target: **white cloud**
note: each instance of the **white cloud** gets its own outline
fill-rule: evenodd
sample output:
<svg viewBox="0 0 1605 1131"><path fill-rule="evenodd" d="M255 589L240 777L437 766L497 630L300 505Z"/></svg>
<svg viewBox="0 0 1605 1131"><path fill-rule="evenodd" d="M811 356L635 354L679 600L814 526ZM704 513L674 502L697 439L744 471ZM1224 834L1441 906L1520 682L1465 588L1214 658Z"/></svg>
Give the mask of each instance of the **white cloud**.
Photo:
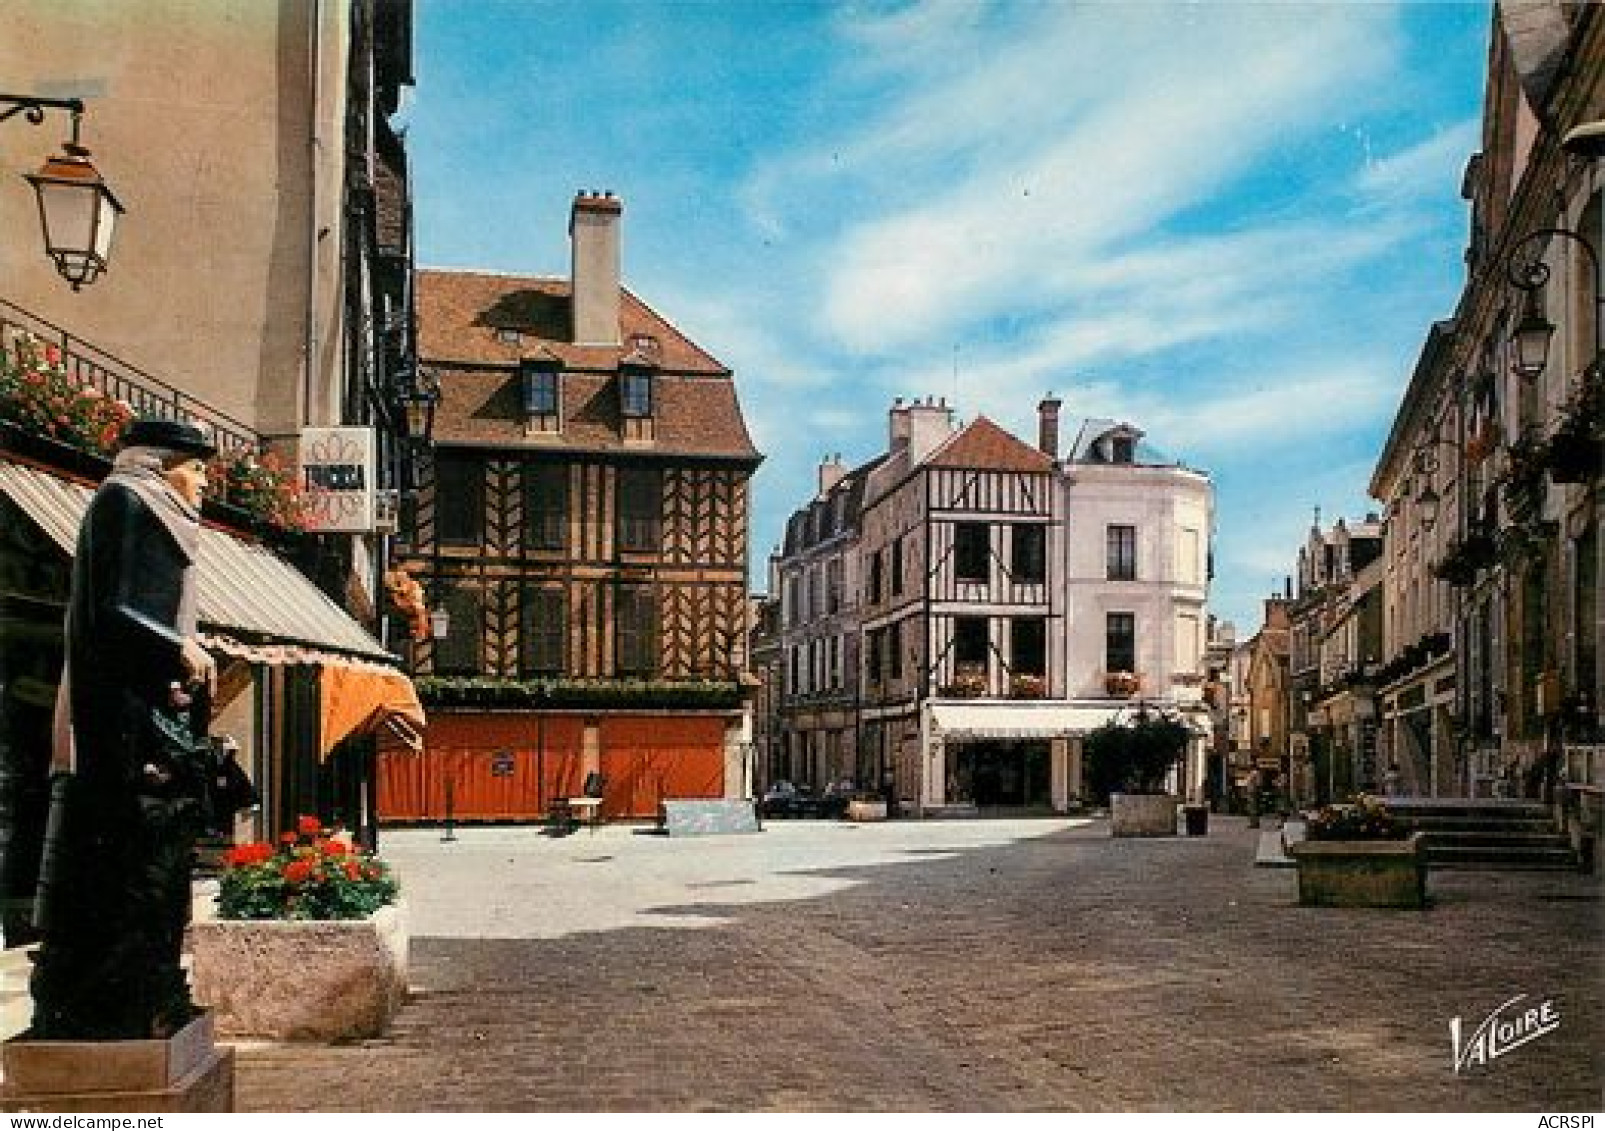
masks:
<svg viewBox="0 0 1605 1131"><path fill-rule="evenodd" d="M1457 188L1467 159L1480 147L1481 128L1478 119L1471 119L1448 128L1405 150L1387 157L1368 161L1356 183L1358 192L1383 203L1394 204L1426 196L1435 200Z"/></svg>
<svg viewBox="0 0 1605 1131"><path fill-rule="evenodd" d="M1334 17L1330 9L1216 8L1177 35L1177 7L1139 8L1135 18L1096 6L1044 6L1042 20L1020 43L995 43L969 74L943 74L939 91L917 87L841 151L869 185L883 186L872 211L847 227L829 253L829 285L822 314L848 348L891 350L999 309L1038 308L1061 298L1052 284L1203 201L1282 137L1330 111L1331 99L1366 82L1389 57L1377 20Z"/></svg>

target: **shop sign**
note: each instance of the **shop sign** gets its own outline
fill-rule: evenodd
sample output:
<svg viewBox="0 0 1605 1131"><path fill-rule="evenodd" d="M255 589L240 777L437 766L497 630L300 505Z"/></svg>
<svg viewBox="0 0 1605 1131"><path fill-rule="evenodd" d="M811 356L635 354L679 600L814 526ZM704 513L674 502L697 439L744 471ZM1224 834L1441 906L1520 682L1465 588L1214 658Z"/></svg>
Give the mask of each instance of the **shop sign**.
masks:
<svg viewBox="0 0 1605 1131"><path fill-rule="evenodd" d="M375 488L374 430L366 427L310 427L301 430L300 455L303 487L309 503L308 529L320 533L364 533L373 531L375 523Z"/></svg>

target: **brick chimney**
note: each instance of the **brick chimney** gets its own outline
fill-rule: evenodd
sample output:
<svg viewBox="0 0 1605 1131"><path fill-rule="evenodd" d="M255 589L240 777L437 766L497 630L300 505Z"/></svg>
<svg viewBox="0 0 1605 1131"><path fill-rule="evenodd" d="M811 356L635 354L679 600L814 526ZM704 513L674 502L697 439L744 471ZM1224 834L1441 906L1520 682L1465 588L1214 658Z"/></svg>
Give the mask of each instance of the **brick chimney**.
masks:
<svg viewBox="0 0 1605 1131"><path fill-rule="evenodd" d="M1057 460L1059 453L1059 414L1062 402L1050 392L1038 405L1039 422L1039 450L1051 458Z"/></svg>
<svg viewBox="0 0 1605 1131"><path fill-rule="evenodd" d="M574 344L616 346L621 342L620 315L620 226L622 202L610 192L604 193L580 191L572 204L570 227L572 262L572 331Z"/></svg>
<svg viewBox="0 0 1605 1131"><path fill-rule="evenodd" d="M818 469L818 497L824 497L846 476L847 469L838 452L822 460Z"/></svg>
<svg viewBox="0 0 1605 1131"><path fill-rule="evenodd" d="M927 397L924 402L916 401L906 410L908 414L908 443L911 463L916 464L920 463L948 438L954 430L953 411L946 403L945 398Z"/></svg>

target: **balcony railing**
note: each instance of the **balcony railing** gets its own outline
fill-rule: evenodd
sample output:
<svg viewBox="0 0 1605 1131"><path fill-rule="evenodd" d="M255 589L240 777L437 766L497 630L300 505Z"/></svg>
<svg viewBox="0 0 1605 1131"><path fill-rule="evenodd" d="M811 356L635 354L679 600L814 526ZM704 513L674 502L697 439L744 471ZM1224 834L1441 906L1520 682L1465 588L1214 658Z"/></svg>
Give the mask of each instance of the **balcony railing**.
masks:
<svg viewBox="0 0 1605 1131"><path fill-rule="evenodd" d="M0 352L9 352L17 338L28 335L60 351L63 366L71 377L100 389L111 398L126 402L136 414L189 420L210 429L220 450L225 452L261 449L261 436L246 424L212 407L135 366L6 301L0 299Z"/></svg>

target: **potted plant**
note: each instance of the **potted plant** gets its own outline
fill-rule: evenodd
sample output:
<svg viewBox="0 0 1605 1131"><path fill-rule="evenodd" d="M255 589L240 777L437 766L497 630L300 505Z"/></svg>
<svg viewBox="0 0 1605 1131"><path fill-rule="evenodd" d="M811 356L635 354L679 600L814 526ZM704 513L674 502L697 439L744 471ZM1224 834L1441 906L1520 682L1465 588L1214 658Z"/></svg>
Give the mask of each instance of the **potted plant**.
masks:
<svg viewBox="0 0 1605 1131"><path fill-rule="evenodd" d="M1505 505L1513 517L1519 519L1528 517L1537 512L1542 503L1546 470L1544 445L1534 430L1528 429L1507 450L1507 464L1502 479Z"/></svg>
<svg viewBox="0 0 1605 1131"><path fill-rule="evenodd" d="M1174 836L1176 831L1177 798L1166 789L1172 774L1181 761L1191 734L1186 724L1171 715L1143 710L1128 722L1110 721L1087 735L1082 749L1087 763L1088 784L1096 796L1108 795L1111 814L1111 834L1117 837L1140 836Z"/></svg>
<svg viewBox="0 0 1605 1131"><path fill-rule="evenodd" d="M405 992L408 942L398 901L399 887L386 862L354 846L349 836L332 832L313 817L301 817L295 832L284 834L277 845L258 843L235 847L225 854L215 916L190 925L195 999L211 1008L221 1034L286 1040L328 1041L381 1035L399 1007Z"/></svg>
<svg viewBox="0 0 1605 1131"><path fill-rule="evenodd" d="M1420 908L1425 906L1427 868L1422 839L1374 797L1362 794L1354 804L1325 806L1305 815L1306 839L1287 848L1298 868L1300 904L1315 906L1360 906Z"/></svg>
<svg viewBox="0 0 1605 1131"><path fill-rule="evenodd" d="M1556 483L1581 483L1601 473L1601 436L1602 410L1605 406L1605 384L1596 372L1594 379L1581 381L1562 406L1560 422L1544 450L1551 480Z"/></svg>
<svg viewBox="0 0 1605 1131"><path fill-rule="evenodd" d="M1135 673L1128 671L1113 671L1106 673L1105 682L1106 693L1111 697L1128 698L1135 694L1140 688L1140 677Z"/></svg>
<svg viewBox="0 0 1605 1131"><path fill-rule="evenodd" d="M1046 689L1046 681L1044 676L1040 674L1022 672L1012 675L1010 683L1010 697L1016 699L1040 699L1044 697Z"/></svg>
<svg viewBox="0 0 1605 1131"><path fill-rule="evenodd" d="M215 455L208 468L208 477L215 502L242 512L248 522L291 532L307 531L311 512L311 500L296 484L292 469L285 466L276 454L270 451L259 453L250 449L239 449Z"/></svg>
<svg viewBox="0 0 1605 1131"><path fill-rule="evenodd" d="M124 430L135 414L126 401L114 398L87 379L68 371L61 349L24 333L9 340L0 351L0 423L5 425L6 438L49 463L62 465L68 470L92 473L96 479L106 471L103 461L110 459Z"/></svg>
<svg viewBox="0 0 1605 1131"><path fill-rule="evenodd" d="M942 694L947 697L956 698L974 698L983 696L987 689L987 673L984 665L975 663L960 663L956 668L952 682L942 687Z"/></svg>

